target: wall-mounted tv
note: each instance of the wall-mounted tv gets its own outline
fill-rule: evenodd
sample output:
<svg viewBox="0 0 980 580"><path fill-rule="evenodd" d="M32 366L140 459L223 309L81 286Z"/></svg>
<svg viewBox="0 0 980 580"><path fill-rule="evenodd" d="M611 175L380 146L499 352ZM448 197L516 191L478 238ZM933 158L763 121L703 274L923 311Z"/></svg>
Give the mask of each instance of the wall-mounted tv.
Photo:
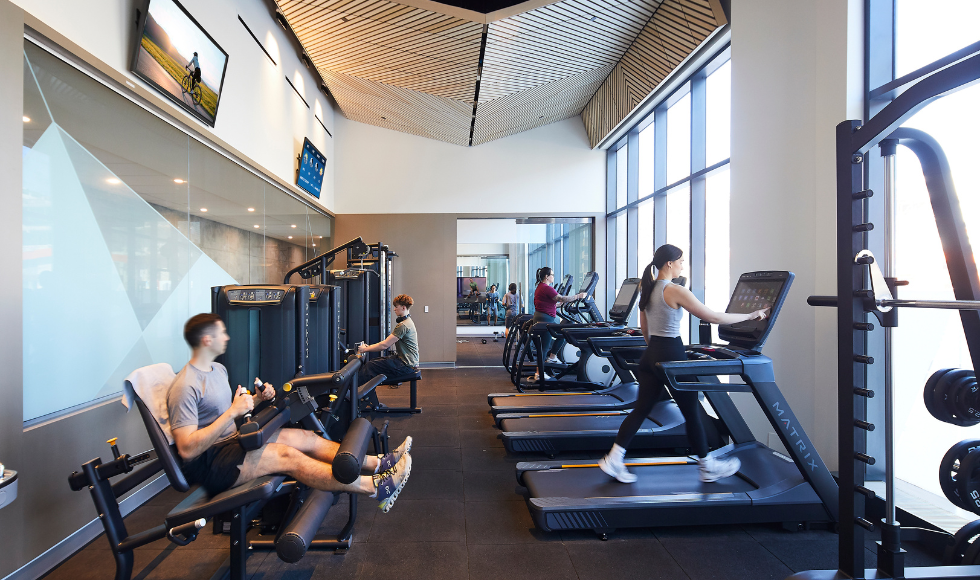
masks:
<svg viewBox="0 0 980 580"><path fill-rule="evenodd" d="M197 22L177 0L149 0L143 4L140 14L138 35L131 65L131 72L209 126L214 127L228 59L228 55Z"/></svg>
<svg viewBox="0 0 980 580"><path fill-rule="evenodd" d="M297 185L315 197L319 199L326 165L326 157L312 144L308 138L304 138L304 143L303 150L299 158L299 165L297 175Z"/></svg>

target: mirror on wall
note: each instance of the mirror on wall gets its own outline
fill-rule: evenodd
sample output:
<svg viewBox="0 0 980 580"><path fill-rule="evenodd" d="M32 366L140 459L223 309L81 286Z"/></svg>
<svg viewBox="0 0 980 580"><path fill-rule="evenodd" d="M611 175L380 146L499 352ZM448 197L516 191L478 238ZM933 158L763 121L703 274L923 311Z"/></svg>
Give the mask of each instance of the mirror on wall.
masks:
<svg viewBox="0 0 980 580"><path fill-rule="evenodd" d="M503 332L504 313L500 301L511 283L515 284L524 312L533 313L533 295L538 267L549 266L555 270L556 280L562 280L566 274L572 276L575 283L581 282L587 272L594 270L594 224L591 218L493 218L489 219L458 219L457 224L457 334L491 335L493 331ZM487 298L495 285L496 297Z"/></svg>

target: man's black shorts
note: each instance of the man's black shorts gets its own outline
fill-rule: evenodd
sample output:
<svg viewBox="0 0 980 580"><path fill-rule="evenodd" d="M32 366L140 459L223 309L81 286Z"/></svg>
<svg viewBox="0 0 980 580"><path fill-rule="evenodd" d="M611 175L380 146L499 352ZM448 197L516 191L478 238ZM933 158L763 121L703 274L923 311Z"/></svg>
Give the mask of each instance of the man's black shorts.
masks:
<svg viewBox="0 0 980 580"><path fill-rule="evenodd" d="M240 475L240 467L244 462L246 451L239 445L237 436L214 445L201 455L183 464L182 471L190 484L201 484L212 497L232 487Z"/></svg>

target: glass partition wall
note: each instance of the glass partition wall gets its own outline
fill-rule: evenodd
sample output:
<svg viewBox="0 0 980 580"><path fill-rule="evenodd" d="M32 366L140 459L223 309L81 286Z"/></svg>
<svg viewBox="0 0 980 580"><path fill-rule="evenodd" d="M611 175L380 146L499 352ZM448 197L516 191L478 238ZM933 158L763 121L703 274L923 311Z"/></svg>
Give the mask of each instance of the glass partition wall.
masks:
<svg viewBox="0 0 980 580"><path fill-rule="evenodd" d="M23 224L24 318L24 418L27 428L120 392L124 377L140 366L167 361L178 371L190 354L182 338L183 323L194 313L210 311L210 287L236 283L281 283L285 272L332 245L333 220L247 168L162 120L45 49L25 41L24 64Z"/></svg>

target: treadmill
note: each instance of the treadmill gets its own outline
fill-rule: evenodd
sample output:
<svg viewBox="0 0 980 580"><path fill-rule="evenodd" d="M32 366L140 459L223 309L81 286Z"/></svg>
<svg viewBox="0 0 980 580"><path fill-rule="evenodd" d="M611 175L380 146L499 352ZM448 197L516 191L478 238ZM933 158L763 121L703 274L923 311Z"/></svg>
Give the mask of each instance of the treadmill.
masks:
<svg viewBox="0 0 980 580"><path fill-rule="evenodd" d="M730 343L726 346L688 346L690 360L658 364L673 391L702 391L709 399L717 393L744 392L753 394L790 456L773 451L741 430L732 430L732 443L711 453L738 457L742 465L737 475L710 483L700 482L697 458L689 456L631 459L626 463L639 478L635 484L622 484L605 475L593 461L547 461L518 463L517 480L527 489L526 502L535 525L543 531L591 529L603 538L616 528L775 522L789 523L838 522L838 486L802 428L775 381L772 360L758 352L772 328L793 279L792 272L767 272L744 273L739 279L727 311L747 313L766 306L772 308L767 319L719 327L719 336ZM612 349L613 355L625 365L636 366L640 354L636 348ZM702 382L693 377L740 377L743 382Z"/></svg>

